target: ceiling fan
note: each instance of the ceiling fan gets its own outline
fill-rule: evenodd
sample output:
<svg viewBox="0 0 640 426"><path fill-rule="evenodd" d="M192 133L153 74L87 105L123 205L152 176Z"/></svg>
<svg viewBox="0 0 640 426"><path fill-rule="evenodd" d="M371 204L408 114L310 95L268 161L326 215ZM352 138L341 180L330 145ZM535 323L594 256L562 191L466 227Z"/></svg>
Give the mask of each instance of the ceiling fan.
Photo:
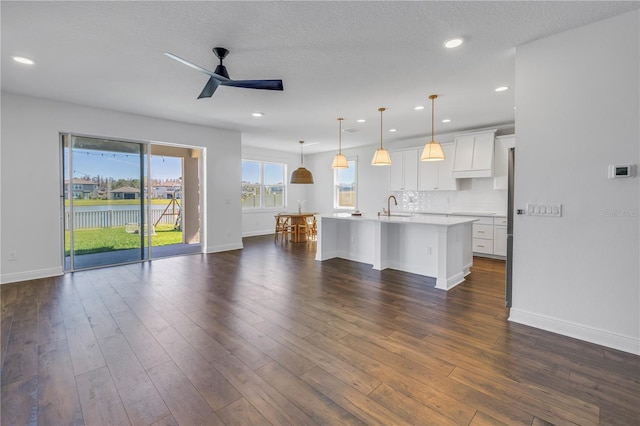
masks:
<svg viewBox="0 0 640 426"><path fill-rule="evenodd" d="M233 80L230 78L226 68L223 64L223 59L230 53L227 49L220 47L216 47L211 50L219 58L220 63L213 72L194 64L171 53L165 51L165 55L194 69L210 76L208 81L198 97L198 99L212 96L216 90L220 85L226 86L268 90L283 90L283 85L282 80Z"/></svg>

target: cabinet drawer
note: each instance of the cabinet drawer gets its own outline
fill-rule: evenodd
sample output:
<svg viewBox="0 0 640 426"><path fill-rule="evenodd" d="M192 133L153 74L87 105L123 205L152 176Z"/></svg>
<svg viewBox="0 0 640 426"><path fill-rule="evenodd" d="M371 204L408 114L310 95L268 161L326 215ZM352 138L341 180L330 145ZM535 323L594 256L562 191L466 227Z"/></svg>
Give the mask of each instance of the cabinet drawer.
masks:
<svg viewBox="0 0 640 426"><path fill-rule="evenodd" d="M502 226L506 226L507 224L507 218L505 217L494 217L494 225Z"/></svg>
<svg viewBox="0 0 640 426"><path fill-rule="evenodd" d="M476 238L493 240L493 225L489 225L479 224L473 223L473 238Z"/></svg>
<svg viewBox="0 0 640 426"><path fill-rule="evenodd" d="M473 248L473 252L489 254L493 254L493 240L489 240L477 238L474 238L472 242Z"/></svg>

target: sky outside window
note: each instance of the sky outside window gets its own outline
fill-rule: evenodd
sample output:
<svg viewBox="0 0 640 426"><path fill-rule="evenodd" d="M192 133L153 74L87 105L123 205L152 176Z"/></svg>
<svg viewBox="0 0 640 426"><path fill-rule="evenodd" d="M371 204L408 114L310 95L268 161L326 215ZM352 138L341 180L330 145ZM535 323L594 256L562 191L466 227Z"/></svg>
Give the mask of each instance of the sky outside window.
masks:
<svg viewBox="0 0 640 426"><path fill-rule="evenodd" d="M337 169L337 184L351 184L355 183L355 166L354 168L355 162L353 161L349 161L349 168L345 169Z"/></svg>
<svg viewBox="0 0 640 426"><path fill-rule="evenodd" d="M73 166L73 174L74 178L81 178L85 176L93 177L98 175L118 179L139 179L139 168L140 164L139 155L109 152L105 151L83 150L74 149ZM151 165L153 178L163 180L180 178L182 174L182 169L181 158L175 157L151 156Z"/></svg>
<svg viewBox="0 0 640 426"><path fill-rule="evenodd" d="M272 163L263 163L264 171L264 185L280 185L284 183L284 165ZM242 161L242 179L244 182L260 184L260 163L252 161Z"/></svg>

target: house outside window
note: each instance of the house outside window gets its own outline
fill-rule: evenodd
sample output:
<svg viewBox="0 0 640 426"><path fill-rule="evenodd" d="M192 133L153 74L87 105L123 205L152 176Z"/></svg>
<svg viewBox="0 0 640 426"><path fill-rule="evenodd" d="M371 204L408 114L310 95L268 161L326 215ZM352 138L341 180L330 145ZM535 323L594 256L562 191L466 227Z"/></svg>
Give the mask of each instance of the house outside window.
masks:
<svg viewBox="0 0 640 426"><path fill-rule="evenodd" d="M260 161L242 160L242 209L279 209L284 207L286 202L286 164Z"/></svg>
<svg viewBox="0 0 640 426"><path fill-rule="evenodd" d="M334 209L356 209L357 205L357 186L356 159L348 159L348 163L349 167L344 169L334 169Z"/></svg>

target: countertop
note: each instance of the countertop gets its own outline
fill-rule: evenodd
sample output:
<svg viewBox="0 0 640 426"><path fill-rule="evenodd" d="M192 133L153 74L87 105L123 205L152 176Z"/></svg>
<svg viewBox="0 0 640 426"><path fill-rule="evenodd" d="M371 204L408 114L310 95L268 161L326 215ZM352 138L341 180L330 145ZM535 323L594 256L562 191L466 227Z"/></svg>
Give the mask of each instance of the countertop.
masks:
<svg viewBox="0 0 640 426"><path fill-rule="evenodd" d="M404 223L411 224L419 224L443 226L452 226L467 223L471 223L478 220L472 217L461 217L438 215L418 215L418 214L409 216L408 213L403 212L398 215L391 214L391 216L381 215L382 216L372 215L353 216L349 213L337 213L320 215L321 218L338 219L360 221L373 221L387 223L396 223L400 224Z"/></svg>
<svg viewBox="0 0 640 426"><path fill-rule="evenodd" d="M399 210L398 213L407 214L433 215L461 216L489 217L507 217L506 213L502 213L485 211L409 211Z"/></svg>

